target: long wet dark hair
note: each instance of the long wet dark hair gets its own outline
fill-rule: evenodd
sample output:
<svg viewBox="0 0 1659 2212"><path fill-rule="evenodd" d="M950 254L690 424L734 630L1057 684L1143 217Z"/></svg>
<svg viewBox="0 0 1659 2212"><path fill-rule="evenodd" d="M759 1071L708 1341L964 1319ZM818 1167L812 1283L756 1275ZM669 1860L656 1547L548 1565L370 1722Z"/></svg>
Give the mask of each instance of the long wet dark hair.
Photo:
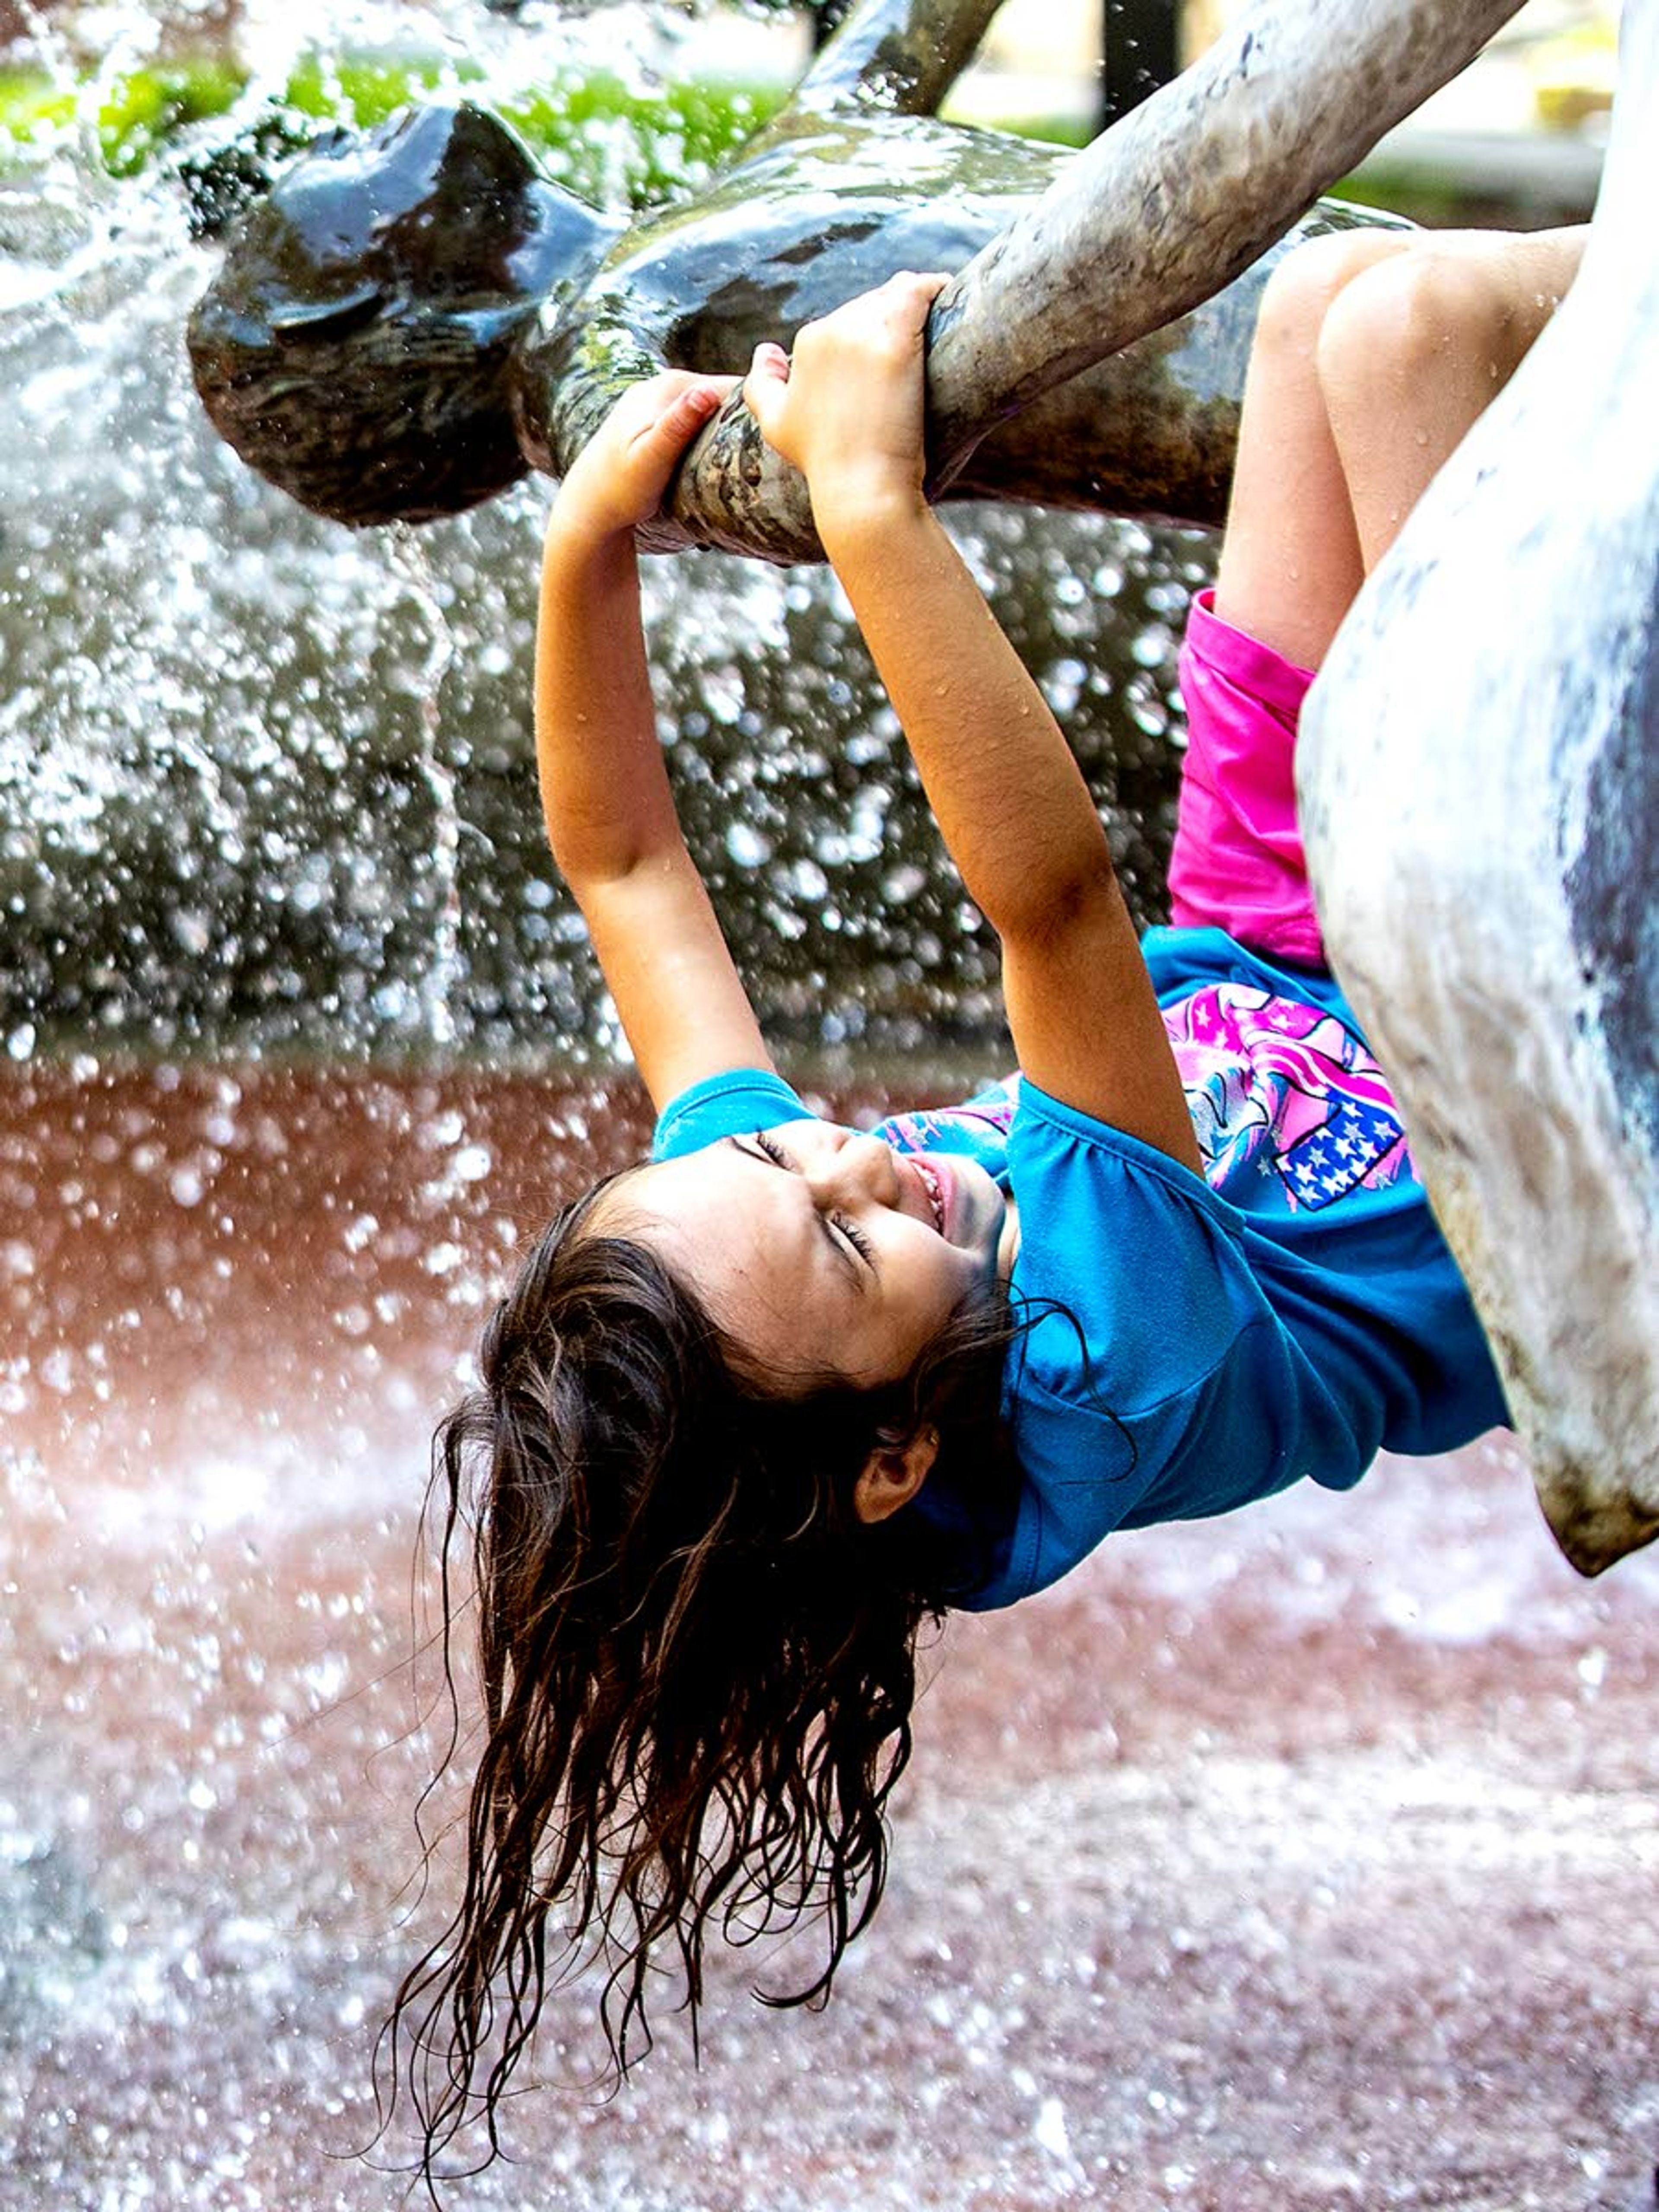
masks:
<svg viewBox="0 0 1659 2212"><path fill-rule="evenodd" d="M548 1985L590 1964L604 1972L599 2011L613 2082L651 2045L647 1984L665 1955L695 2033L709 1931L740 1945L816 1919L826 1942L823 1966L804 1988L756 1994L779 2006L826 2000L843 1955L879 1903L888 1861L885 1806L909 1758L918 1631L988 1571L983 1538L951 1540L913 1509L867 1525L855 1513L853 1488L872 1450L933 1427L940 1440L931 1478L967 1504L966 1523L994 1528L1012 1516L1018 1476L1001 1410L1003 1370L1025 1326L1000 1290L958 1310L900 1382L862 1392L828 1377L805 1397L769 1395L693 1293L643 1244L593 1230L592 1192L553 1223L484 1332L478 1383L437 1432L432 1501L442 1518L445 1674L450 1686L453 1552L471 1528L485 1733L467 1813L465 1893L449 1929L403 1981L377 2057L383 2092L406 2086L424 2133L424 2172L470 2120L480 2119L496 2155L498 2103L532 2039Z"/></svg>

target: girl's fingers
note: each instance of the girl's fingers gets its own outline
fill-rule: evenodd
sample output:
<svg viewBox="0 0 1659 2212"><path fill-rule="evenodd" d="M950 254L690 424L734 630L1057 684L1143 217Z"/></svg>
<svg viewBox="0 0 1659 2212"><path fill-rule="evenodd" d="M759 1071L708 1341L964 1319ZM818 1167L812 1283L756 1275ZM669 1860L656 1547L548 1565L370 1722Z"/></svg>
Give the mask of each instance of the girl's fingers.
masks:
<svg viewBox="0 0 1659 2212"><path fill-rule="evenodd" d="M948 272L902 270L895 274L882 289L887 294L902 298L925 298L931 301L951 279Z"/></svg>
<svg viewBox="0 0 1659 2212"><path fill-rule="evenodd" d="M903 271L889 287L887 311L884 319L896 338L913 343L924 333L933 303L949 281L948 276L937 272L924 274Z"/></svg>
<svg viewBox="0 0 1659 2212"><path fill-rule="evenodd" d="M667 410L682 410L696 412L713 412L721 406L738 381L735 377L699 376L670 396Z"/></svg>
<svg viewBox="0 0 1659 2212"><path fill-rule="evenodd" d="M860 296L838 313L855 325L899 326L913 332L923 325L933 302L951 280L948 272L901 270L873 291Z"/></svg>
<svg viewBox="0 0 1659 2212"><path fill-rule="evenodd" d="M769 422L774 422L788 382L790 368L789 357L780 345L765 340L756 347L748 375L742 382L744 402L764 433Z"/></svg>
<svg viewBox="0 0 1659 2212"><path fill-rule="evenodd" d="M665 423L679 427L690 422L705 420L717 412L725 395L708 384L698 384L676 395L663 418Z"/></svg>
<svg viewBox="0 0 1659 2212"><path fill-rule="evenodd" d="M771 341L763 341L755 348L748 376L745 380L745 392L752 386L787 384L790 371L790 358L781 346Z"/></svg>
<svg viewBox="0 0 1659 2212"><path fill-rule="evenodd" d="M643 428L642 435L652 440L665 440L676 446L688 443L696 432L717 413L738 381L734 378L702 378L666 395Z"/></svg>

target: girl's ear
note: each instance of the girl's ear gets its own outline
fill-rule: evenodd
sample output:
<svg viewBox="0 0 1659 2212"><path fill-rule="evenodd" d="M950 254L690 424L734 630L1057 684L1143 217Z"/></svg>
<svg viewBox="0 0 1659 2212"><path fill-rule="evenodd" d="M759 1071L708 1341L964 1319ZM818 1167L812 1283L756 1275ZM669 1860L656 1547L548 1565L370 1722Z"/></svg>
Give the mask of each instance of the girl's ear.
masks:
<svg viewBox="0 0 1659 2212"><path fill-rule="evenodd" d="M923 1425L902 1443L882 1443L872 1449L854 1486L854 1508L860 1521L870 1525L884 1520L917 1495L937 1458L939 1447L939 1431L930 1425Z"/></svg>

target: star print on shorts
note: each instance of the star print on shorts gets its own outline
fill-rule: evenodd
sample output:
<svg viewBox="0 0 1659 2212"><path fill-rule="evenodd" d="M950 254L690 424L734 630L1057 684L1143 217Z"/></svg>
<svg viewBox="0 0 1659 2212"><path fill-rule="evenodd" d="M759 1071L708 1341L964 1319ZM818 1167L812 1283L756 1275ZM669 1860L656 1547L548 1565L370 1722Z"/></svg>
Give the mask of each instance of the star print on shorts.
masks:
<svg viewBox="0 0 1659 2212"><path fill-rule="evenodd" d="M1413 1170L1401 1122L1386 1079L1361 1039L1327 1010L1245 985L1223 981L1164 1009L1164 1020L1186 1090L1207 1179L1218 1189L1237 1185L1251 1172L1273 1176L1291 1210L1318 1210L1357 1188L1382 1188Z"/></svg>

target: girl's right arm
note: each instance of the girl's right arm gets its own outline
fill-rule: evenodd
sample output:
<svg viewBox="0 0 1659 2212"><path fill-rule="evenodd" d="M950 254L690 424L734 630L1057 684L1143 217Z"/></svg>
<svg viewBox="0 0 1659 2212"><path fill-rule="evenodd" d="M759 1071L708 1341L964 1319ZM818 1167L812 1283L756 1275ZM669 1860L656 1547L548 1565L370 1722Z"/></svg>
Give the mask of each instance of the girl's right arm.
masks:
<svg viewBox="0 0 1659 2212"><path fill-rule="evenodd" d="M558 493L546 538L537 637L535 714L538 767L545 819L555 859L577 900L643 1081L657 1109L703 1076L772 1063L722 933L681 834L656 727L641 617L634 526L654 510L684 449L732 388L735 380L670 373L630 389L584 449Z"/></svg>
<svg viewBox="0 0 1659 2212"><path fill-rule="evenodd" d="M760 350L744 391L769 441L806 473L817 525L897 713L945 842L969 892L1000 939L1005 1000L1019 1066L1042 1089L1197 1170L1200 1158L1174 1058L1098 816L1063 734L921 493L922 337L928 307L944 278L902 276L799 333L792 363L775 347Z"/></svg>

